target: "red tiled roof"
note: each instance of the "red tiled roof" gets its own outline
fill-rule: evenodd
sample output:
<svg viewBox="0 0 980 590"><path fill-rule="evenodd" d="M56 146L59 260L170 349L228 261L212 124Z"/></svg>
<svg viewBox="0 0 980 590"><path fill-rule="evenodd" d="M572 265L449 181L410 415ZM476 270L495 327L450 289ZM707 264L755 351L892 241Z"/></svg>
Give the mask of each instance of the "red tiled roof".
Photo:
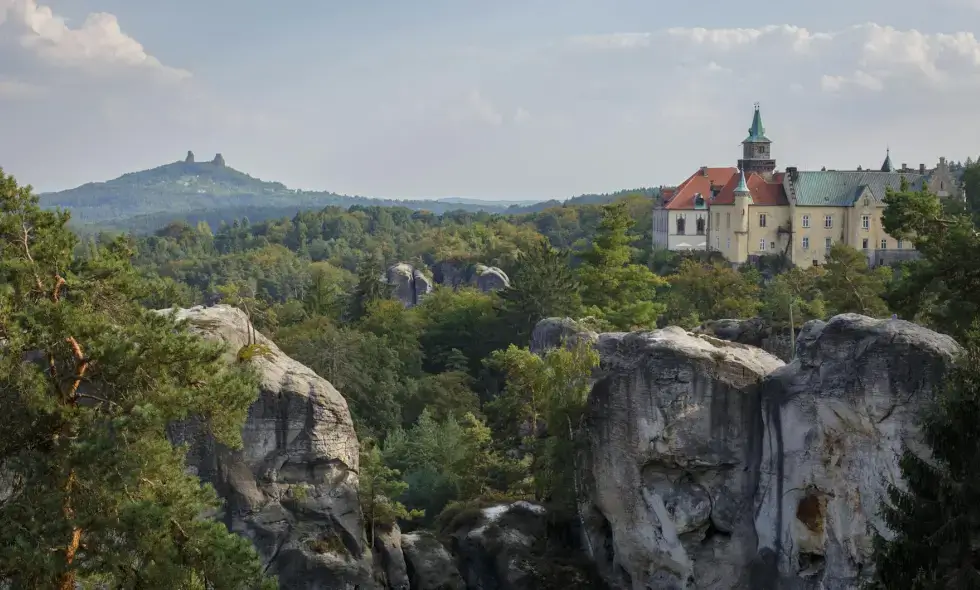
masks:
<svg viewBox="0 0 980 590"><path fill-rule="evenodd" d="M773 173L773 177L770 182L760 175L753 172L746 177L746 183L752 198L752 204L758 206L779 206L788 205L788 200L783 185L783 173ZM734 191L739 182L739 175L736 174L727 182L712 204L717 205L729 205L734 204Z"/></svg>
<svg viewBox="0 0 980 590"><path fill-rule="evenodd" d="M700 169L680 184L669 199L665 196L665 208L671 210L693 210L696 195L700 193L710 206L711 192L711 187L721 188L732 179L736 177L738 171L735 167L717 168L708 168Z"/></svg>

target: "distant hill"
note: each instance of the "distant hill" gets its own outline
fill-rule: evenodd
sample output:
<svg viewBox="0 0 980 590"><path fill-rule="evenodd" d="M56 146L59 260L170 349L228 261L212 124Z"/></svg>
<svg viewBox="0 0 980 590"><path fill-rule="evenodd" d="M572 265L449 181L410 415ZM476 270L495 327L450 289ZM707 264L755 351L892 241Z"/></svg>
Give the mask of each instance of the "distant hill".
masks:
<svg viewBox="0 0 980 590"><path fill-rule="evenodd" d="M278 182L264 181L227 166L220 153L212 161L196 162L190 152L186 159L147 170L125 174L107 182L88 183L72 189L40 194L41 205L50 208L59 207L71 210L74 225L82 230L120 230L142 232L152 231L173 221L182 220L193 223L204 221L216 228L220 222L247 217L254 222L292 216L301 210L320 209L329 206L396 206L438 214L458 210L507 214L531 213L562 205L562 201L483 201L458 197L429 200L401 200L342 195L329 192L293 190ZM654 189L638 189L602 195L585 195L568 200L567 204L586 204L608 202L628 193L647 192Z"/></svg>

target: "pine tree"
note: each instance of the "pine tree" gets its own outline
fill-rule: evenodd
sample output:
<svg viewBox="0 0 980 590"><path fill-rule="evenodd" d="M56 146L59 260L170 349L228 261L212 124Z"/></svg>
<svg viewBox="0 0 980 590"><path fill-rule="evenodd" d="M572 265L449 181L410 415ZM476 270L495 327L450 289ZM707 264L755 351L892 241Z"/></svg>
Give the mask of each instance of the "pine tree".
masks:
<svg viewBox="0 0 980 590"><path fill-rule="evenodd" d="M393 287L386 281L383 260L378 256L373 256L361 262L358 268L358 281L351 300L349 315L350 321L356 321L367 315L371 303L392 297Z"/></svg>
<svg viewBox="0 0 980 590"><path fill-rule="evenodd" d="M866 587L870 590L972 590L980 588L980 469L980 436L976 426L980 418L980 354L973 349L947 379L945 393L939 397L936 407L925 413L922 425L923 440L932 453L929 461L906 448L899 462L905 486L888 485L886 502L882 502L881 513L894 537L888 540L879 535L876 540L875 577Z"/></svg>
<svg viewBox="0 0 980 590"><path fill-rule="evenodd" d="M5 414L0 426L0 461L4 490L0 498L0 585L18 588L73 590L76 585L97 581L107 587L143 587L239 589L264 585L261 565L248 541L230 533L223 524L201 517L219 504L214 490L186 472L183 449L173 447L165 435L168 424L193 418L222 444L240 445L240 427L257 392L257 376L222 361L222 348L195 337L169 317L147 311L135 303L147 297L146 285L128 262L132 254L123 238L101 246L96 255L77 261L72 254L77 238L67 229L68 213L40 210L36 196L0 171L0 382L0 402Z"/></svg>
<svg viewBox="0 0 980 590"><path fill-rule="evenodd" d="M606 320L616 327L626 330L653 326L660 314L664 312L665 306L655 300L657 288L664 288L668 284L645 266L631 263L632 256L631 239L628 233L633 224L625 201L604 206L602 219L590 248L580 254L583 263L577 272L582 285L582 297L586 312Z"/></svg>
<svg viewBox="0 0 980 590"><path fill-rule="evenodd" d="M499 300L496 306L502 328L508 333L502 340L508 344L514 343L523 346L528 344L535 325L542 319L549 317L576 317L581 307L578 282L570 267L568 253L551 248L546 242L541 242L520 255L516 263L517 269L510 286L498 293Z"/></svg>

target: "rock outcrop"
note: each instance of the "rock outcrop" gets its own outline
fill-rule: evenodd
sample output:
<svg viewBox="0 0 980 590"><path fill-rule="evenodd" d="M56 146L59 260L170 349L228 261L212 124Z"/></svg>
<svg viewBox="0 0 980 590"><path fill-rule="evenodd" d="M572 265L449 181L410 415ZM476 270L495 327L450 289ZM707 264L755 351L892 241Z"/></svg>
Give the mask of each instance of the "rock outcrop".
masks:
<svg viewBox="0 0 980 590"><path fill-rule="evenodd" d="M800 334L794 362L772 373L762 385L763 442L755 504L759 548L751 587L762 590L818 588L837 589L853 588L874 569L871 560L873 531L887 531L877 512L885 481L901 481L897 460L904 442L918 449L917 412L934 396L959 348L951 338L902 320L877 320L850 314L808 323Z"/></svg>
<svg viewBox="0 0 980 590"><path fill-rule="evenodd" d="M794 354L792 340L788 326L776 330L766 319L759 317L741 320L737 319L724 319L707 321L693 332L711 335L721 339L761 348L786 362L792 361Z"/></svg>
<svg viewBox="0 0 980 590"><path fill-rule="evenodd" d="M170 434L174 442L190 444L188 463L202 479L211 483L226 503L219 517L231 530L253 540L269 572L279 576L282 588L313 590L345 590L378 588L372 551L366 544L357 495L358 443L346 401L327 381L281 352L275 344L251 329L245 313L227 305L177 310L176 318L188 320L191 328L207 338L228 343L230 360L249 342L249 332L264 350L250 360L262 379L259 397L250 409L243 431L244 447L240 450L230 450L199 434L193 424L173 425Z"/></svg>
<svg viewBox="0 0 980 590"><path fill-rule="evenodd" d="M388 283L394 287L393 296L408 307L413 307L419 304L425 296L432 291L432 283L423 272L406 263L397 263L387 269L385 278Z"/></svg>
<svg viewBox="0 0 980 590"><path fill-rule="evenodd" d="M510 280L504 271L496 267L479 264L470 264L453 261L444 261L434 264L432 270L434 279L437 284L448 286L457 289L463 287L474 287L484 292L488 292L502 289L510 286Z"/></svg>
<svg viewBox="0 0 980 590"><path fill-rule="evenodd" d="M602 359L589 400L586 454L581 474L585 489L579 504L588 543L599 571L612 588L642 590L647 588L717 590L854 589L871 570L870 540L875 530L885 530L875 514L883 490L882 477L898 479L897 454L903 441L916 445L915 412L933 396L959 347L952 339L907 322L842 314L827 322L809 322L799 336L796 359L788 365L758 348L672 327L648 333L590 335ZM574 324L553 319L540 323L532 340L539 351L557 345L574 333Z"/></svg>

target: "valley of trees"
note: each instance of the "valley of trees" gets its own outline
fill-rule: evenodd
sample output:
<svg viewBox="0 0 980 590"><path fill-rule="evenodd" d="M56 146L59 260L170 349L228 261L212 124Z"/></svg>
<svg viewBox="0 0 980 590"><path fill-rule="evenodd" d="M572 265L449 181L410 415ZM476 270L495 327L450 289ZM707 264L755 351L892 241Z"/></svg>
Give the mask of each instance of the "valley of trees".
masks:
<svg viewBox="0 0 980 590"><path fill-rule="evenodd" d="M0 362L0 394L9 417L0 427L0 463L17 475L6 499L0 494L0 525L15 541L0 548L0 578L27 584L18 587L63 588L77 578L131 588L130 576L183 580L188 588L240 588L273 583L262 578L252 548L219 525L193 518L216 501L214 493L181 474L182 459L162 435L165 422L199 415L220 440L233 445L257 386L245 367L218 367L216 349L197 342L169 320L146 310L220 302L247 308L253 323L287 353L331 382L347 398L361 443L361 504L370 529L397 521L405 528L439 529L485 503L526 497L546 504L557 514L574 514L576 453L591 373L599 360L590 347L575 346L538 356L529 351L532 328L543 317L572 317L595 331L649 329L668 324L694 328L711 319L761 317L780 335L809 321L852 312L878 317L899 316L953 335L974 354L980 331L980 239L970 214L944 210L935 195L906 191L888 195L886 230L914 241L924 258L897 268L869 269L861 252L835 245L825 266L774 273L781 260L738 269L700 253L686 255L650 251L649 196L635 193L610 204L568 205L517 215L457 211L440 215L394 207L331 207L258 223L238 218L214 231L206 224L172 223L147 236L101 234L78 239L66 228L67 215L38 209L37 200L7 176L0 176L0 331L5 353ZM910 489L893 488L886 517L899 535L880 541L879 589L978 588L976 552L979 436L973 426L980 418L980 368L965 361L924 430L937 462L927 464L908 452L901 462ZM437 286L417 307L405 308L379 279L395 261L426 268L439 263L496 265L509 274L512 286L494 293Z"/></svg>

